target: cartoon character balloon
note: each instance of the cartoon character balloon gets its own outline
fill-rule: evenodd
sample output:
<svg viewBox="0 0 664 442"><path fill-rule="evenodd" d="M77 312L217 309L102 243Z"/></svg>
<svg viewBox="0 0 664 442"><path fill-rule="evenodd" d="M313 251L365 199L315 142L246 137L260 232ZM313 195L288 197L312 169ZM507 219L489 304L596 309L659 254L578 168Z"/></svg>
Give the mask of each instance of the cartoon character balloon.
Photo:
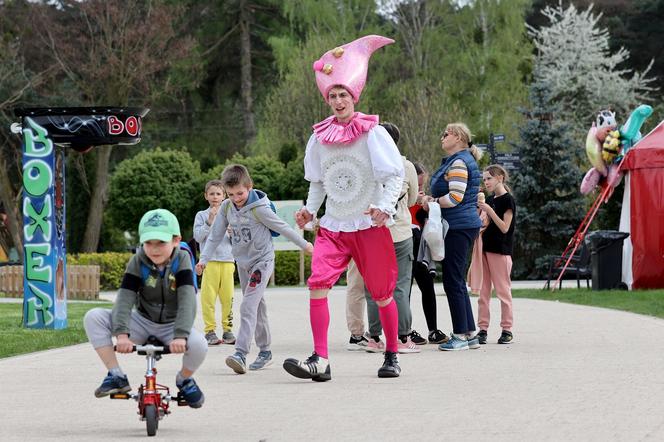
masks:
<svg viewBox="0 0 664 442"><path fill-rule="evenodd" d="M640 128L648 117L652 114L652 107L647 105L639 105L630 115L626 123L619 128L614 113L609 110L603 110L598 113L596 120L591 127L586 138L585 146L587 155L592 167L583 178L580 188L582 194L590 193L596 186L609 186L614 189L620 182L622 175L619 171L619 163L630 148L634 146L641 138Z"/></svg>

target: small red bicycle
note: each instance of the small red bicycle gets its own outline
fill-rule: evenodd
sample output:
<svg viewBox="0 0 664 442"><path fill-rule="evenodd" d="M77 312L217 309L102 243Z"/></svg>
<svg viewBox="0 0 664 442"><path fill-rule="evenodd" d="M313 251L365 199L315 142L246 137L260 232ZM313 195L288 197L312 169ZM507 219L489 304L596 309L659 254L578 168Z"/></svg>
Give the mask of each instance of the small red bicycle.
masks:
<svg viewBox="0 0 664 442"><path fill-rule="evenodd" d="M155 436L158 428L159 421L166 415L170 413L169 408L171 400L175 400L178 406L187 406L188 404L179 394L175 397L171 396L168 387L157 383L156 377L157 373L156 365L156 361L160 360L162 355L170 353L170 349L151 335L146 344L133 346L132 351L136 351L140 355L146 355L147 369L145 375L145 384L141 384L137 393L118 393L109 395L111 399L135 399L138 403L138 411L139 419L146 422L147 436Z"/></svg>

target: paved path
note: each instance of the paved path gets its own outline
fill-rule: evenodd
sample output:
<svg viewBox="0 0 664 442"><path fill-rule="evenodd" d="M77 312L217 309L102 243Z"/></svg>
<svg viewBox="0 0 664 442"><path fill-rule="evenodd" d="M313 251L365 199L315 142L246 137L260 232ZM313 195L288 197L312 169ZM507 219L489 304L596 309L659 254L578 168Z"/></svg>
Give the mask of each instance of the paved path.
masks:
<svg viewBox="0 0 664 442"><path fill-rule="evenodd" d="M229 346L213 347L196 377L206 394L206 405L200 410L178 407L159 424L159 440L290 441L412 441L455 440L475 441L664 440L664 415L661 409L664 387L663 320L617 311L526 299L515 299L515 342L508 346L494 344L500 331L496 320L490 329L489 343L479 350L451 353L439 352L434 345L425 346L420 354L399 356L404 373L397 379L377 379L376 372L382 361L381 355L345 351L348 334L345 328L343 290L335 289L330 298L331 313L330 344L333 380L324 384L292 378L280 366L285 357L305 357L311 352L307 296L304 289L269 289L268 302L273 334L273 352L278 362L264 371L236 376L223 362L233 349ZM134 440L145 436L145 425L137 419L134 402L94 398L92 393L105 373L88 343L76 346L0 360L0 440ZM145 366L143 357L123 355L120 360L135 388L140 383ZM179 358L168 356L158 363L160 382L173 387ZM419 292L413 291L414 326L421 332L425 331ZM449 314L445 297L438 297L440 328L449 331ZM492 317L499 318L499 305L493 304ZM237 295L235 309L237 315L240 299Z"/></svg>

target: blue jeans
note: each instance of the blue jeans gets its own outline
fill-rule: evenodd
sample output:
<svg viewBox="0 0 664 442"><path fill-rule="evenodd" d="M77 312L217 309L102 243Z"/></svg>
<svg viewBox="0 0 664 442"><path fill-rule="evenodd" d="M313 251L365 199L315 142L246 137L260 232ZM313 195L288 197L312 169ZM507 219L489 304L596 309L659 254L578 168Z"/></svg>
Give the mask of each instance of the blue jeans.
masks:
<svg viewBox="0 0 664 442"><path fill-rule="evenodd" d="M473 242L479 233L479 228L471 229L449 230L445 238L445 257L442 263L443 284L449 307L453 329L453 333L461 335L475 330L475 324L469 296L466 285L466 275L468 258Z"/></svg>

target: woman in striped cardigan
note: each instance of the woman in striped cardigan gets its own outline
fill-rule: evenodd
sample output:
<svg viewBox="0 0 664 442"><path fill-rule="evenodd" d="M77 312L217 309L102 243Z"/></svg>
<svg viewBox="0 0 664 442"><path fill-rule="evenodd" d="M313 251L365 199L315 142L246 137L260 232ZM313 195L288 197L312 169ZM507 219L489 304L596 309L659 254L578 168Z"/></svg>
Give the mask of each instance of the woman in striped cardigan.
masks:
<svg viewBox="0 0 664 442"><path fill-rule="evenodd" d="M481 224L478 214L477 197L480 185L481 175L477 162L481 156L481 151L472 144L470 131L464 123L454 123L447 126L441 138L442 149L447 154L438 170L432 175L431 182L432 200L440 204L442 217L449 223L449 229L445 238L445 257L442 262L443 284L449 306L453 328L453 333L449 341L438 346L440 350L448 351L465 350L469 348L479 348L479 343L475 335L475 323L465 280L468 258L473 242L478 235Z"/></svg>

